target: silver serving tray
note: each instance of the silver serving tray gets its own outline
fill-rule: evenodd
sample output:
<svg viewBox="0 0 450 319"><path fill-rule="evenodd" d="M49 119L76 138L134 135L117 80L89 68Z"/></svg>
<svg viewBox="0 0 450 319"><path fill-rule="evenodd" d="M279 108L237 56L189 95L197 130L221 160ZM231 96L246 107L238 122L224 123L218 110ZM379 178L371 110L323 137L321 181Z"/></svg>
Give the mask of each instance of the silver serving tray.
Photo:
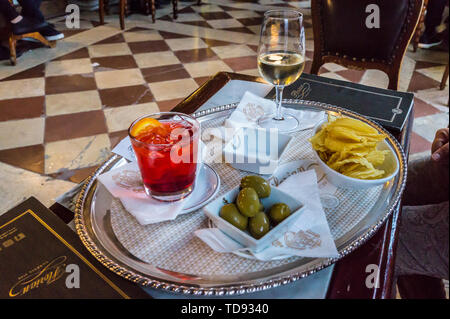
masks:
<svg viewBox="0 0 450 319"><path fill-rule="evenodd" d="M75 216L76 230L83 243L92 254L106 267L117 274L131 281L146 286L179 293L198 295L233 295L254 292L290 283L314 273L332 264L347 255L367 241L384 223L395 209L406 183L407 163L404 151L396 139L379 125L356 113L323 103L299 100L284 100L284 105L290 107L298 107L324 111L337 115L343 115L361 120L374 127L387 135L387 140L394 150L399 159L400 165L399 173L392 182L386 183L376 203L366 217L345 234L335 241L339 252L339 258L302 258L277 267L241 275L213 276L179 273L154 266L130 254L117 239L112 229L110 211L111 197L105 192L98 191L96 178L101 174L125 163L125 159L117 155L113 155L107 160L88 178L83 186L76 203ZM201 122L228 116L236 108L237 104L233 103L197 112L192 115Z"/></svg>

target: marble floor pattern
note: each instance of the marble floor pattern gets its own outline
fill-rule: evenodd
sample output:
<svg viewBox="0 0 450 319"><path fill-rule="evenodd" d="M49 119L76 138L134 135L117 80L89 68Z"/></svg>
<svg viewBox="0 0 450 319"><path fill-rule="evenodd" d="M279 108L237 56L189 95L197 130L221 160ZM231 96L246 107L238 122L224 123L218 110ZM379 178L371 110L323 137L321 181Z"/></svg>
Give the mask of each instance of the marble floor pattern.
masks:
<svg viewBox="0 0 450 319"><path fill-rule="evenodd" d="M312 26L309 1L251 0L240 1L228 0L203 0L202 6L192 5L196 2L179 2L180 12L177 21L171 17L171 7L167 5L157 11L157 22L153 24L148 16L136 14L126 17L126 30L120 30L117 14L108 16L105 25L99 25L97 13L82 13L80 30L66 29L64 16L51 21L67 35L54 49L41 48L22 54L16 67L10 66L8 61L0 61L0 214L32 194L48 205L59 195L80 182L108 157L112 148L125 136L129 123L139 116L160 110L168 111L218 71L226 71L257 75L256 54L263 11L284 6L304 12L307 41L307 63L305 72L309 72L313 53ZM400 82L400 90L413 92L415 96L415 118L411 149L412 157L428 155L435 130L448 125L448 83L444 91L439 90L439 83L448 59L448 52L419 50L415 54L409 49L404 59ZM321 76L387 88L387 76L381 72L372 70L362 71L350 70L335 64L326 64L320 71Z"/></svg>

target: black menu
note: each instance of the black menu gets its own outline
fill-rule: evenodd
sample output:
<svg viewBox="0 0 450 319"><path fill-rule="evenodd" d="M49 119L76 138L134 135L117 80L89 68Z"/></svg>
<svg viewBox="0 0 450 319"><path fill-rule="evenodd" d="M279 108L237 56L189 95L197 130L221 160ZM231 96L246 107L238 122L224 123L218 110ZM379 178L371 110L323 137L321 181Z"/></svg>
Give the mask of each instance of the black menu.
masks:
<svg viewBox="0 0 450 319"><path fill-rule="evenodd" d="M138 286L116 275L108 270L93 257L82 244L76 233L36 199L32 197L26 201L0 216L0 298L128 298L150 298L147 294Z"/></svg>
<svg viewBox="0 0 450 319"><path fill-rule="evenodd" d="M377 88L363 85L304 73L297 81L289 86L285 87L283 94L283 99L298 99L314 101L330 104L347 109L365 116L377 122L388 130L398 133L403 129L409 114L413 106L413 101L414 95L410 93ZM276 92L272 90L267 97L274 98Z"/></svg>

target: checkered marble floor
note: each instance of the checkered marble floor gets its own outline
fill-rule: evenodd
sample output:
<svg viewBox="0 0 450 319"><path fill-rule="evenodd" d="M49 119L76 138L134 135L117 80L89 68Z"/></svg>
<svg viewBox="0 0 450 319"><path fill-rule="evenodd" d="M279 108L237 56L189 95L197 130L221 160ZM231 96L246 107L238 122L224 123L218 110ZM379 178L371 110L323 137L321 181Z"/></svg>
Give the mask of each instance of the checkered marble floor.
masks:
<svg viewBox="0 0 450 319"><path fill-rule="evenodd" d="M0 213L30 194L37 194L38 198L49 204L58 195L82 180L110 155L110 150L125 136L129 123L137 117L152 112L169 110L218 71L228 71L257 75L256 52L259 39L258 35L263 12L269 9L284 7L294 8L304 13L307 41L307 63L305 72L309 72L313 52L312 29L309 1L261 0L257 1L205 0L201 6L191 5L196 2L181 2L178 20L173 19L168 5L158 10L155 25L146 15L134 14L126 18L126 30L120 30L117 15L109 15L104 26L99 25L97 13L82 13L81 30L66 30L63 17L52 21L66 33L66 38L58 43L55 49L40 48L26 53L20 58L16 67L10 66L7 61L0 61L0 197ZM416 54L409 50L404 60L399 90L415 92L415 119L411 153L423 155L428 152L436 129L448 126L448 85L444 91L439 91L439 83L449 54L445 52L419 50ZM387 87L387 76L377 71L355 71L333 64L326 64L319 75L380 87ZM29 181L34 178L37 186L31 189ZM41 187L52 189L42 193Z"/></svg>

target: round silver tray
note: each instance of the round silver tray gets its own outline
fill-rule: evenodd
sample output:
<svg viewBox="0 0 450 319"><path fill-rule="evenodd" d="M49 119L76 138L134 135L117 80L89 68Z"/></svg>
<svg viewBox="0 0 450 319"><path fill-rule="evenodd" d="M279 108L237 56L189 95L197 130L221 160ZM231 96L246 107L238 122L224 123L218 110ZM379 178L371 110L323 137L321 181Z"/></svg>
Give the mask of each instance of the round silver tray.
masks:
<svg viewBox="0 0 450 319"><path fill-rule="evenodd" d="M255 292L289 283L312 274L332 264L347 255L367 241L383 224L395 209L404 188L406 180L407 162L402 148L395 138L379 125L356 113L337 107L322 103L299 100L284 100L284 105L290 107L298 107L324 111L337 115L343 115L364 121L387 135L387 140L394 150L399 159L400 165L399 173L395 179L385 184L376 203L368 214L348 232L335 240L340 256L336 258L301 258L289 263L274 268L253 272L244 275L233 275L216 277L203 275L180 273L160 268L137 258L124 248L115 236L111 224L110 207L111 199L102 192L97 192L97 177L101 174L125 163L125 159L117 155L113 155L98 168L87 180L83 186L76 203L75 216L76 230L83 243L92 254L106 267L117 274L131 281L146 286L179 293L199 295L231 295ZM204 110L193 114L201 123L210 120L228 116L236 107L236 103Z"/></svg>

